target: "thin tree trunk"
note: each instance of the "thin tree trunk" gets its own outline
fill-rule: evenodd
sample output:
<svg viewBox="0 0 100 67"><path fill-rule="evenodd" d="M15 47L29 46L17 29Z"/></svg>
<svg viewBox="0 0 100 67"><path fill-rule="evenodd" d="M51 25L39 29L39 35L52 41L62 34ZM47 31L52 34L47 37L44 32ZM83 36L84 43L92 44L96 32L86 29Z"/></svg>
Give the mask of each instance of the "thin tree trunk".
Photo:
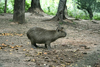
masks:
<svg viewBox="0 0 100 67"><path fill-rule="evenodd" d="M25 23L25 0L15 0L14 3L14 11L13 18L14 22L19 22L17 23L21 24Z"/></svg>
<svg viewBox="0 0 100 67"><path fill-rule="evenodd" d="M63 22L63 19L66 19L65 15L65 11L66 3L67 0L60 0L59 3L59 4L56 16L53 17L53 20L59 21Z"/></svg>
<svg viewBox="0 0 100 67"><path fill-rule="evenodd" d="M7 5L7 0L5 0L5 4L4 13L6 13Z"/></svg>

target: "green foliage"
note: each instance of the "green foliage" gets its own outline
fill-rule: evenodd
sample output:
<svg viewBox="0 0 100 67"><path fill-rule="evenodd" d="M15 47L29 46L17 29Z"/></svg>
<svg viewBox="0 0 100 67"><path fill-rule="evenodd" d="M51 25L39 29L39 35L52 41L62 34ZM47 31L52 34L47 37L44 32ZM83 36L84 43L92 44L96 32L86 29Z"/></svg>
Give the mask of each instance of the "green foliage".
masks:
<svg viewBox="0 0 100 67"><path fill-rule="evenodd" d="M96 0L77 0L77 5L78 3L77 8L80 9L85 9L92 8L92 10L94 6L95 8Z"/></svg>
<svg viewBox="0 0 100 67"><path fill-rule="evenodd" d="M100 20L100 16L95 16L94 19L96 20Z"/></svg>
<svg viewBox="0 0 100 67"><path fill-rule="evenodd" d="M75 10L68 10L67 13L68 11L68 16L73 17L76 19L85 19L85 20L89 19L89 16L86 16L84 13L84 12L78 10L77 12L72 12Z"/></svg>
<svg viewBox="0 0 100 67"><path fill-rule="evenodd" d="M31 0L26 0L25 3L25 11L27 11L31 4Z"/></svg>
<svg viewBox="0 0 100 67"><path fill-rule="evenodd" d="M7 10L6 8L7 13L13 13L13 7L14 3L12 2L15 0L9 0L11 1L7 0ZM5 4L4 0L1 0L0 5L0 13L4 13L4 10Z"/></svg>
<svg viewBox="0 0 100 67"><path fill-rule="evenodd" d="M86 10L89 14L90 19L92 19L93 15L93 11L96 3L96 0L77 0L76 4L77 2L77 5L78 3L77 8L81 10Z"/></svg>
<svg viewBox="0 0 100 67"><path fill-rule="evenodd" d="M59 0L47 0L43 1L45 0L40 0L41 6L41 7L45 13L49 14L50 15L54 15L58 12L57 11Z"/></svg>
<svg viewBox="0 0 100 67"><path fill-rule="evenodd" d="M14 0L9 0L11 1L8 0L7 5L7 13L13 13L14 5Z"/></svg>
<svg viewBox="0 0 100 67"><path fill-rule="evenodd" d="M73 15L71 11L69 10L67 10L68 16L73 17Z"/></svg>
<svg viewBox="0 0 100 67"><path fill-rule="evenodd" d="M84 9L82 9L83 7L86 8L89 4L88 5L88 1L90 1L93 1L91 0L84 0L84 1L87 1L87 4L87 6L85 3L86 7L82 6L82 8L80 6L78 7L82 10L80 10L77 8L78 4L77 3L76 4L77 0L68 0L67 3L67 12L68 16L74 17L76 19L87 19L85 20L90 19L89 16L88 12ZM93 16L94 14L93 19L97 20L95 19L99 19L96 17L100 17L100 15L98 15L97 11L100 13L100 11L97 9L100 7L95 6L95 4L91 4L91 7L89 8L92 8L92 11L95 11L97 14L96 14L93 12ZM100 6L100 4L98 2L99 5L97 6ZM81 1L83 2L83 0L82 0ZM95 9L96 7L96 11ZM98 4L96 4L96 5L97 5Z"/></svg>
<svg viewBox="0 0 100 67"><path fill-rule="evenodd" d="M0 13L4 13L4 3L2 1L0 4Z"/></svg>
<svg viewBox="0 0 100 67"><path fill-rule="evenodd" d="M49 7L48 8L44 9L42 10L49 15L55 15L57 11L58 10L50 11L53 9ZM49 8L50 8L50 10L48 9Z"/></svg>
<svg viewBox="0 0 100 67"><path fill-rule="evenodd" d="M93 18L96 20L100 20L100 13L93 13L95 14Z"/></svg>
<svg viewBox="0 0 100 67"><path fill-rule="evenodd" d="M7 13L13 13L13 10L8 8L7 9Z"/></svg>
<svg viewBox="0 0 100 67"><path fill-rule="evenodd" d="M95 12L100 12L100 2L97 2L95 8Z"/></svg>
<svg viewBox="0 0 100 67"><path fill-rule="evenodd" d="M7 13L13 13L14 5L14 0L7 0ZM2 0L0 3L0 13L4 13L4 8L5 4L4 0ZM25 11L27 11L30 6L31 2L31 0L26 0L25 3Z"/></svg>
<svg viewBox="0 0 100 67"><path fill-rule="evenodd" d="M14 0L10 0L12 7L14 6Z"/></svg>

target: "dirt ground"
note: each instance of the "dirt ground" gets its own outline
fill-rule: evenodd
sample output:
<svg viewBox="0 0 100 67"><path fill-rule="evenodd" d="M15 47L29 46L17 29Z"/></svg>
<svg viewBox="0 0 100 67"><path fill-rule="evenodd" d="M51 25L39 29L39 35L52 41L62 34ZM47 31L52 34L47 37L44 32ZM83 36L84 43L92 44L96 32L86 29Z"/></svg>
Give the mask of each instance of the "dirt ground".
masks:
<svg viewBox="0 0 100 67"><path fill-rule="evenodd" d="M27 23L23 24L12 23L14 22L12 21L13 15L11 14L6 14L0 15L0 67L100 67L100 21L92 20L94 21L86 20L75 20L72 18L67 18L73 20L73 23L69 23L67 22L63 24L60 25L66 29L63 29L67 32L67 36L65 38L61 38L57 40L56 41L51 43L51 45L52 49L50 50L45 49L44 46L44 44L38 44L38 45L43 47L43 48L39 48L35 49L31 48L31 44L29 40L26 35L26 33L30 28L35 27L39 27L44 28L49 30L53 30L57 28L58 22L52 21L41 21L43 20L52 18L52 16L45 15L44 17L42 16L38 16L33 14L27 13L25 14ZM64 21L66 21L65 19Z"/></svg>

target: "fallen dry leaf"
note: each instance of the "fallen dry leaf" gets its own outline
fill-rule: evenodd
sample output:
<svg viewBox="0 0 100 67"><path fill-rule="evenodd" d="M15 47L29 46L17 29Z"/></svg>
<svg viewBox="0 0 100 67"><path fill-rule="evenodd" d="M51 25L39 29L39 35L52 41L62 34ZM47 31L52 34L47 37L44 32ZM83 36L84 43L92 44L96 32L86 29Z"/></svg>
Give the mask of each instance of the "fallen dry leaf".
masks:
<svg viewBox="0 0 100 67"><path fill-rule="evenodd" d="M44 52L45 55L47 55L47 52Z"/></svg>
<svg viewBox="0 0 100 67"><path fill-rule="evenodd" d="M11 52L10 54L12 54Z"/></svg>
<svg viewBox="0 0 100 67"><path fill-rule="evenodd" d="M35 62L35 59L32 59L31 62Z"/></svg>
<svg viewBox="0 0 100 67"><path fill-rule="evenodd" d="M10 48L14 49L16 47L13 46Z"/></svg>
<svg viewBox="0 0 100 67"><path fill-rule="evenodd" d="M15 45L15 47L19 47L19 45Z"/></svg>
<svg viewBox="0 0 100 67"><path fill-rule="evenodd" d="M65 64L61 64L62 67L66 67L66 65Z"/></svg>
<svg viewBox="0 0 100 67"><path fill-rule="evenodd" d="M21 44L19 47L23 47Z"/></svg>
<svg viewBox="0 0 100 67"><path fill-rule="evenodd" d="M2 43L2 46L6 44Z"/></svg>
<svg viewBox="0 0 100 67"><path fill-rule="evenodd" d="M70 65L70 63L66 63L66 65Z"/></svg>
<svg viewBox="0 0 100 67"><path fill-rule="evenodd" d="M13 46L9 45L9 49L10 48Z"/></svg>
<svg viewBox="0 0 100 67"><path fill-rule="evenodd" d="M7 39L6 41L8 41Z"/></svg>
<svg viewBox="0 0 100 67"><path fill-rule="evenodd" d="M1 47L0 47L1 50L3 48Z"/></svg>
<svg viewBox="0 0 100 67"><path fill-rule="evenodd" d="M24 35L22 34L18 35L20 36Z"/></svg>
<svg viewBox="0 0 100 67"><path fill-rule="evenodd" d="M26 51L26 49L23 49L23 51Z"/></svg>
<svg viewBox="0 0 100 67"><path fill-rule="evenodd" d="M42 52L38 52L37 56L38 55L42 55Z"/></svg>
<svg viewBox="0 0 100 67"><path fill-rule="evenodd" d="M11 51L13 50L8 50Z"/></svg>
<svg viewBox="0 0 100 67"><path fill-rule="evenodd" d="M33 50L33 48L30 49Z"/></svg>

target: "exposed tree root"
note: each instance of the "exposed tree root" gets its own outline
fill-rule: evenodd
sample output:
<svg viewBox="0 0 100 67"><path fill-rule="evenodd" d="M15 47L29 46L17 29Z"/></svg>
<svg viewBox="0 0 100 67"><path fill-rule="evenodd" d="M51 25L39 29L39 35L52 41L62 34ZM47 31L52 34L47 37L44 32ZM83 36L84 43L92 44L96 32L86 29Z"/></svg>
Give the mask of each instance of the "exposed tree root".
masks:
<svg viewBox="0 0 100 67"><path fill-rule="evenodd" d="M44 16L44 13L42 9L38 8L35 9L29 8L27 12L31 12L32 14L30 15L36 14L34 15L40 16Z"/></svg>

